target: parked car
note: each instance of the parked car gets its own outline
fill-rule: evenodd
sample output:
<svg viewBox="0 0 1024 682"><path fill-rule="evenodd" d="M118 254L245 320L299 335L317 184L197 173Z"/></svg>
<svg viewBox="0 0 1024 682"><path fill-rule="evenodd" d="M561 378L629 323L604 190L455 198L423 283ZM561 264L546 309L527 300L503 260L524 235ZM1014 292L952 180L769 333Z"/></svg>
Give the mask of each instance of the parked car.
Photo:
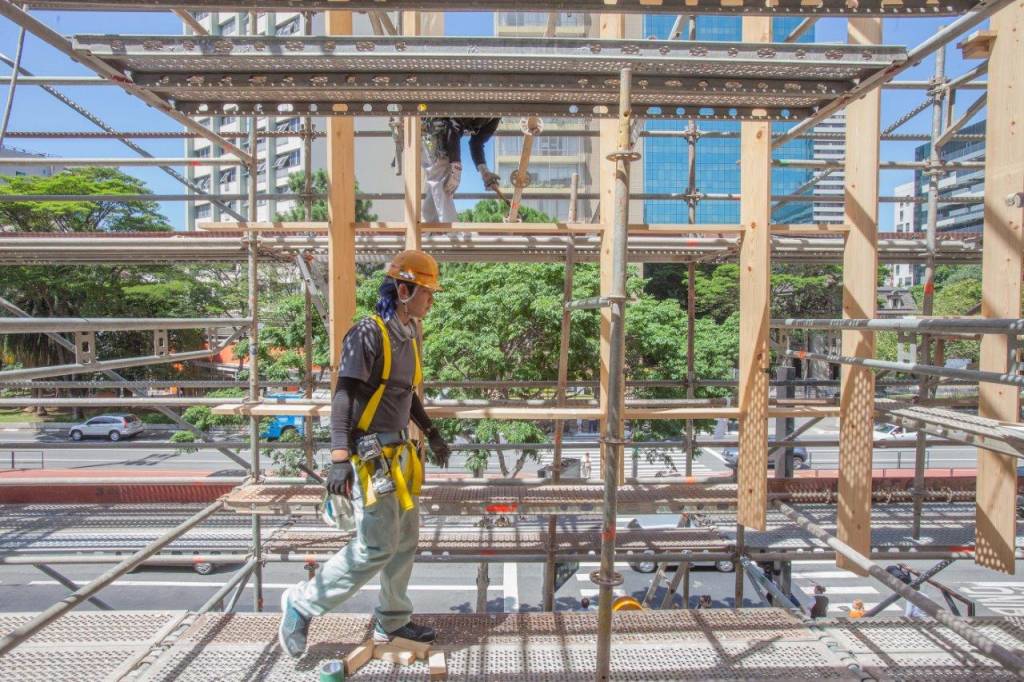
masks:
<svg viewBox="0 0 1024 682"><path fill-rule="evenodd" d="M796 446L791 449L791 454L794 470L804 468L809 457L806 448L800 446ZM738 448L734 447L727 447L722 449L721 455L726 466L732 469L736 469L738 460ZM768 457L768 468L774 468L775 464L775 457Z"/></svg>
<svg viewBox="0 0 1024 682"><path fill-rule="evenodd" d="M301 416L276 415L269 423L261 433L261 438L270 441L278 440L287 433L292 432L300 436L304 436L305 418ZM273 393L265 396L269 399L276 401L299 400L306 398L303 393Z"/></svg>
<svg viewBox="0 0 1024 682"><path fill-rule="evenodd" d="M134 414L111 414L94 417L83 423L70 427L69 434L70 440L79 441L86 437L102 437L115 441L141 434L144 430L143 422Z"/></svg>

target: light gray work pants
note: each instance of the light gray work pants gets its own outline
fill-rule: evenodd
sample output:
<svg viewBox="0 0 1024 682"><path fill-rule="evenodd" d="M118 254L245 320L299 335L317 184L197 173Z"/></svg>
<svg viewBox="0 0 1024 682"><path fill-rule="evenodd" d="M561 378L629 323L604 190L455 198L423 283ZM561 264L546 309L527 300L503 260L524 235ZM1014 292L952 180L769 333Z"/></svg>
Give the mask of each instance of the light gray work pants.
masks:
<svg viewBox="0 0 1024 682"><path fill-rule="evenodd" d="M379 606L374 611L381 629L389 633L407 624L413 611L413 605L407 594L419 533L418 500L412 497L417 506L408 511L402 511L395 493L380 496L374 506L364 507L358 476L353 489L353 509L356 520L356 536L346 546L324 564L313 579L299 583L289 591L289 601L300 612L310 617L320 615L341 605L380 572Z"/></svg>

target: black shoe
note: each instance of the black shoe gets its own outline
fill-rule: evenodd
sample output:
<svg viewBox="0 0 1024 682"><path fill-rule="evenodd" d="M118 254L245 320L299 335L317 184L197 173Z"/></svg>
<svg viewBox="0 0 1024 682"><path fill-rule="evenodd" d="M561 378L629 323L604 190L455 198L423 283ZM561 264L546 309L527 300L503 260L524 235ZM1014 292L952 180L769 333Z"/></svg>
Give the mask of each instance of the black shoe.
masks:
<svg viewBox="0 0 1024 682"><path fill-rule="evenodd" d="M419 625L411 621L409 623L389 633L384 632L379 623L375 624L374 635L374 641L377 643L386 643L396 638L402 638L417 642L426 643L434 642L436 638L436 634L433 628L423 625Z"/></svg>

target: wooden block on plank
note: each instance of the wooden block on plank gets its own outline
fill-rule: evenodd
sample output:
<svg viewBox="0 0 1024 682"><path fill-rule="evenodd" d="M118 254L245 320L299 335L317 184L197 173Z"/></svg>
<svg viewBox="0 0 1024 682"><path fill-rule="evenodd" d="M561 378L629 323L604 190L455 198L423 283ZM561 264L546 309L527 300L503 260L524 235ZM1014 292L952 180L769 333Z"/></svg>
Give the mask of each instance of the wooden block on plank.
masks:
<svg viewBox="0 0 1024 682"><path fill-rule="evenodd" d="M372 639L369 639L352 650L345 658L345 668L346 676L352 675L370 660L374 657L374 651L375 647Z"/></svg>
<svg viewBox="0 0 1024 682"><path fill-rule="evenodd" d="M418 642L404 638L396 637L391 641L391 645L413 652L417 659L422 660L427 660L431 653L431 649L430 644L426 643Z"/></svg>
<svg viewBox="0 0 1024 682"><path fill-rule="evenodd" d="M981 30L973 33L965 40L956 45L962 52L963 59L986 59L991 56L992 44L995 39L996 35L994 31L986 30Z"/></svg>
<svg viewBox="0 0 1024 682"><path fill-rule="evenodd" d="M373 658L394 664L406 666L412 664L416 659L416 654L412 651L392 644L375 645L373 652Z"/></svg>
<svg viewBox="0 0 1024 682"><path fill-rule="evenodd" d="M447 680L447 669L445 652L441 651L430 652L429 661L429 678L431 681L440 680Z"/></svg>

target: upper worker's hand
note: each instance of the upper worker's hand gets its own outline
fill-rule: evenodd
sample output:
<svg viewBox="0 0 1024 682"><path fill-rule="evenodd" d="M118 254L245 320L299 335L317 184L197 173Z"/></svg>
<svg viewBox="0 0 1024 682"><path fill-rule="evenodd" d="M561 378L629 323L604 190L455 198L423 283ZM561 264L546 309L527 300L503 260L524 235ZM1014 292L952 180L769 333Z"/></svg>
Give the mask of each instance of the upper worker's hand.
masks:
<svg viewBox="0 0 1024 682"><path fill-rule="evenodd" d="M427 437L433 457L430 459L433 463L443 468L447 468L451 452L448 445L436 427L431 427L426 433Z"/></svg>
<svg viewBox="0 0 1024 682"><path fill-rule="evenodd" d="M452 195L457 191L461 181L462 165L458 162L450 163L450 168L449 173L444 185L444 190L447 194Z"/></svg>
<svg viewBox="0 0 1024 682"><path fill-rule="evenodd" d="M354 479L354 471L351 461L332 461L325 483L325 487L330 494L339 495L347 498L351 498L352 490L352 486Z"/></svg>
<svg viewBox="0 0 1024 682"><path fill-rule="evenodd" d="M486 164L478 164L477 168L481 176L485 188L492 190L500 186L500 176L496 173L490 171Z"/></svg>

